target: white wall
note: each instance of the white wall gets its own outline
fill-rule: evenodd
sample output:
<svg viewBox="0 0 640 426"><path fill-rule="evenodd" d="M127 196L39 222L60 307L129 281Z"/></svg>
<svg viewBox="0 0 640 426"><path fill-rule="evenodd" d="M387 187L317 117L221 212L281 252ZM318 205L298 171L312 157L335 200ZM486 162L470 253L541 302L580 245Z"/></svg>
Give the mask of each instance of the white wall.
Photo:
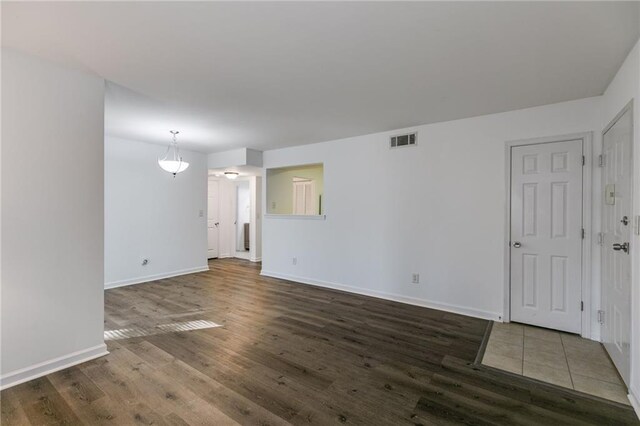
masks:
<svg viewBox="0 0 640 426"><path fill-rule="evenodd" d="M212 169L222 168L234 166L238 166L245 165L247 161L247 148L242 148L238 149L211 154L208 157L208 167Z"/></svg>
<svg viewBox="0 0 640 426"><path fill-rule="evenodd" d="M634 200L633 213L634 217L640 214L640 66L640 47L637 43L602 97L602 104L601 121L599 125L600 131L634 98L634 144L633 148L634 158ZM632 236L631 246L632 266L632 335L631 358L631 382L630 391L635 399L636 409L640 413L640 248L640 239L637 235Z"/></svg>
<svg viewBox="0 0 640 426"><path fill-rule="evenodd" d="M262 152L260 151L247 148L241 148L233 150L214 153L208 155L208 166L210 169L231 168L245 166L262 167Z"/></svg>
<svg viewBox="0 0 640 426"><path fill-rule="evenodd" d="M263 274L340 288L483 317L497 319L503 315L505 220L505 141L599 130L599 97L480 117L409 128L419 132L418 146L389 150L388 137L396 131L264 152L264 167L269 168L311 163L324 163L324 209L326 220L282 218L265 216L263 227ZM410 284L413 272L420 274L420 284ZM297 265L292 264L292 257L297 257Z"/></svg>
<svg viewBox="0 0 640 426"><path fill-rule="evenodd" d="M2 239L1 280L2 284L1 319L2 351L0 383L3 388L106 353L103 337L103 188L104 81L94 76L68 69L10 50L2 49Z"/></svg>
<svg viewBox="0 0 640 426"><path fill-rule="evenodd" d="M159 168L156 157L163 155L167 147L142 142L122 139L106 136L105 143L105 266L104 282L106 288L153 280L207 269L207 229L206 225L207 191L207 160L205 154L180 150L190 167L175 177ZM142 266L143 258L149 258L148 265Z"/></svg>

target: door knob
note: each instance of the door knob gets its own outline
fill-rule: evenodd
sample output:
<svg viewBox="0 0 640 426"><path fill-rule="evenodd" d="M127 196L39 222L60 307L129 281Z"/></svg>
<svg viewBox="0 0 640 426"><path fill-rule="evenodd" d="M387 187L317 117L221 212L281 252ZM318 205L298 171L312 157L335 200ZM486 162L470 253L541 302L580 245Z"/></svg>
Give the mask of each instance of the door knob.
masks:
<svg viewBox="0 0 640 426"><path fill-rule="evenodd" d="M626 253L630 252L629 251L629 244L630 243L626 242L621 244L617 243L613 244L613 250L618 251L622 251Z"/></svg>
<svg viewBox="0 0 640 426"><path fill-rule="evenodd" d="M513 242L513 244L512 244L514 248L519 248L521 247L521 243L516 241L517 242Z"/></svg>
<svg viewBox="0 0 640 426"><path fill-rule="evenodd" d="M218 222L214 223L215 226L218 227L219 223L220 222Z"/></svg>

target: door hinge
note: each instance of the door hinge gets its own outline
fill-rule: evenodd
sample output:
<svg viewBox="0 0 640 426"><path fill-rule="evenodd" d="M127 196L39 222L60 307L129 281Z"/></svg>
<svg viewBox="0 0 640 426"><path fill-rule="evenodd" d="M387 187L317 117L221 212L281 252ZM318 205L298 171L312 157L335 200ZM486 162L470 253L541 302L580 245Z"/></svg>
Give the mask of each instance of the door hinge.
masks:
<svg viewBox="0 0 640 426"><path fill-rule="evenodd" d="M598 245L602 245L604 240L604 234L602 232L598 232L597 237L597 243Z"/></svg>
<svg viewBox="0 0 640 426"><path fill-rule="evenodd" d="M603 325L605 321L605 312L602 310L598 310L597 313L597 320L599 324Z"/></svg>
<svg viewBox="0 0 640 426"><path fill-rule="evenodd" d="M598 156L598 166L600 167L604 167L605 162L605 158L603 154L602 154Z"/></svg>
<svg viewBox="0 0 640 426"><path fill-rule="evenodd" d="M582 164L584 167L586 163L586 159L584 155L582 157Z"/></svg>
<svg viewBox="0 0 640 426"><path fill-rule="evenodd" d="M582 228L581 233L582 239L585 239L586 233L584 228Z"/></svg>
<svg viewBox="0 0 640 426"><path fill-rule="evenodd" d="M584 311L584 302L582 301L580 302L581 310L582 311Z"/></svg>

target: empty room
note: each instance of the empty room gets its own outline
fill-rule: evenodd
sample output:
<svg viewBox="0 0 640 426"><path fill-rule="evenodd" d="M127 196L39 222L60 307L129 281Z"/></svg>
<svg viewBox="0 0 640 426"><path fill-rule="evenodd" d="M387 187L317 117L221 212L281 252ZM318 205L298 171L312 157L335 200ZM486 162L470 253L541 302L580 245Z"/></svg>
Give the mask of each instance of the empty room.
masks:
<svg viewBox="0 0 640 426"><path fill-rule="evenodd" d="M2 425L640 425L640 2L328 1L1 1L0 6L0 400Z"/></svg>

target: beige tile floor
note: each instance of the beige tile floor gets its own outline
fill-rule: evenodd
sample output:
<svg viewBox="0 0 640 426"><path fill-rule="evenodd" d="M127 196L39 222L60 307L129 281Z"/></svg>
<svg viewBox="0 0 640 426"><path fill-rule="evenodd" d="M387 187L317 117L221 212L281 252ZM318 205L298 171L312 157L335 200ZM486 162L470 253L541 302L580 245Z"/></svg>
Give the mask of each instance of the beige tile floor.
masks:
<svg viewBox="0 0 640 426"><path fill-rule="evenodd" d="M629 404L626 388L601 344L575 335L514 323L497 323L493 325L482 363L486 365L597 396L625 404Z"/></svg>

